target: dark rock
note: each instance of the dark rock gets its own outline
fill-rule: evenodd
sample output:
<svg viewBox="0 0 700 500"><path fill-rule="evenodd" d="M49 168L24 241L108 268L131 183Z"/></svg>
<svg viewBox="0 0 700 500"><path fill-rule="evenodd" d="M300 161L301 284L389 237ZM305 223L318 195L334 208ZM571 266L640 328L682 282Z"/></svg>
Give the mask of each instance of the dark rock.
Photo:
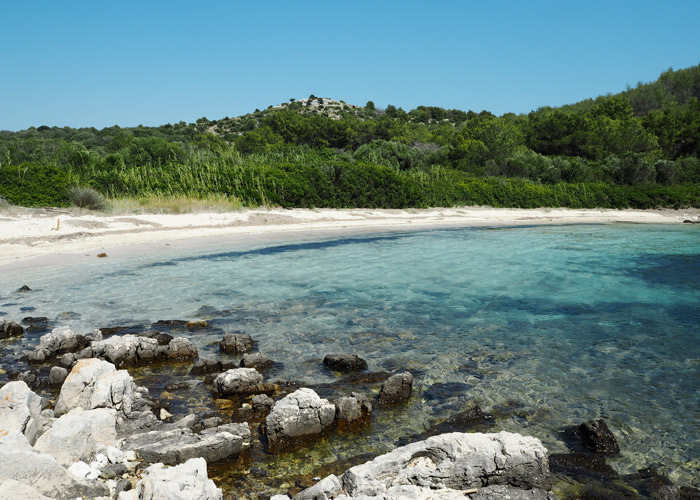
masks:
<svg viewBox="0 0 700 500"><path fill-rule="evenodd" d="M392 376L383 383L379 395L379 404L385 405L401 403L407 401L410 396L412 391L413 377L410 372L404 372Z"/></svg>
<svg viewBox="0 0 700 500"><path fill-rule="evenodd" d="M453 415L443 422L435 426L432 430L437 434L451 432L464 432L480 425L491 425L495 422L493 416L484 413L478 405L465 411Z"/></svg>
<svg viewBox="0 0 700 500"><path fill-rule="evenodd" d="M610 454L616 454L620 451L618 443L615 437L608 427L603 419L599 419L581 424L578 429L578 432L584 445L591 450L597 453Z"/></svg>
<svg viewBox="0 0 700 500"><path fill-rule="evenodd" d="M190 388L190 384L187 382L171 382L167 384L166 384L164 388L165 391L171 392L188 389Z"/></svg>
<svg viewBox="0 0 700 500"><path fill-rule="evenodd" d="M251 402L253 411L256 413L263 413L267 411L271 408L274 403L274 400L268 396L264 394L253 395Z"/></svg>
<svg viewBox="0 0 700 500"><path fill-rule="evenodd" d="M447 383L435 383L423 393L423 398L429 400L447 400L456 395L463 395L473 387L465 383L457 382L449 382Z"/></svg>
<svg viewBox="0 0 700 500"><path fill-rule="evenodd" d="M18 289L17 292L18 293L23 293L28 292L33 290L29 287L30 286L24 285Z"/></svg>
<svg viewBox="0 0 700 500"><path fill-rule="evenodd" d="M236 368L237 366L234 361L226 360L199 359L194 362L190 373L194 375L203 375L222 372L227 370Z"/></svg>
<svg viewBox="0 0 700 500"><path fill-rule="evenodd" d="M247 352L253 350L253 340L250 335L234 333L226 333L220 344L221 351L230 354L238 354Z"/></svg>
<svg viewBox="0 0 700 500"><path fill-rule="evenodd" d="M351 384L355 385L366 384L371 384L381 382L383 382L388 379L392 375L388 372L382 371L380 372L356 373L348 376L344 378L339 382L342 384Z"/></svg>
<svg viewBox="0 0 700 500"><path fill-rule="evenodd" d="M164 326L175 327L184 327L187 323L187 321L181 320L160 320L153 324L154 327Z"/></svg>
<svg viewBox="0 0 700 500"><path fill-rule="evenodd" d="M12 337L17 337L23 335L25 329L20 325L14 322L8 322L3 320L0 326L0 338L4 339Z"/></svg>
<svg viewBox="0 0 700 500"><path fill-rule="evenodd" d="M606 458L598 454L588 453L579 453L554 454L549 456L549 466L552 471L556 472L577 478L593 478L599 480L616 478L617 474L615 470L606 463Z"/></svg>
<svg viewBox="0 0 700 500"><path fill-rule="evenodd" d="M120 479L117 483L115 487L115 498L118 497L120 492L125 491L123 492L130 491L132 488L132 482L127 479Z"/></svg>
<svg viewBox="0 0 700 500"><path fill-rule="evenodd" d="M57 366L51 368L49 376L49 381L50 385L55 386L61 385L64 381L68 375L69 371L65 368Z"/></svg>
<svg viewBox="0 0 700 500"><path fill-rule="evenodd" d="M695 488L687 486L680 487L680 500L700 500L700 489Z"/></svg>
<svg viewBox="0 0 700 500"><path fill-rule="evenodd" d="M328 369L344 373L366 370L368 366L366 361L354 354L329 354L323 359L323 363Z"/></svg>
<svg viewBox="0 0 700 500"><path fill-rule="evenodd" d="M636 474L623 476L622 480L633 487L646 498L651 498L655 500L679 500L681 491L668 477L658 473L654 468L640 469Z"/></svg>
<svg viewBox="0 0 700 500"><path fill-rule="evenodd" d="M33 306L23 306L25 307L20 307L20 311L23 312L32 312L36 310L37 309Z"/></svg>
<svg viewBox="0 0 700 500"><path fill-rule="evenodd" d="M155 339L158 343L158 345L162 346L166 346L175 338L171 335L153 330L150 330L140 335L148 338Z"/></svg>
<svg viewBox="0 0 700 500"><path fill-rule="evenodd" d="M207 322L203 320L196 320L194 321L188 321L185 326L187 330L193 331L206 329L209 326Z"/></svg>
<svg viewBox="0 0 700 500"><path fill-rule="evenodd" d="M250 368L254 368L259 370L263 370L269 368L273 365L273 361L262 354L258 352L254 353L248 353L244 354L240 364L241 367Z"/></svg>

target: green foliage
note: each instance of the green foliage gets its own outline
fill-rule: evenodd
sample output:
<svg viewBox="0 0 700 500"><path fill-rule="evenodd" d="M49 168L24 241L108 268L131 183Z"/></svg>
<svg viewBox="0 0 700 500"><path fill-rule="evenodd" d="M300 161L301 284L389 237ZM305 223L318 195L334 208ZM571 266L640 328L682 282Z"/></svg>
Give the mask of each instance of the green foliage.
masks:
<svg viewBox="0 0 700 500"><path fill-rule="evenodd" d="M76 186L69 189L68 192L68 198L73 205L80 208L85 208L93 210L103 210L106 206L106 202L103 196L93 188Z"/></svg>
<svg viewBox="0 0 700 500"><path fill-rule="evenodd" d="M0 196L15 205L32 206L65 206L67 202L67 191L69 184L69 177L66 171L53 166L30 163L25 163L18 165L0 165Z"/></svg>

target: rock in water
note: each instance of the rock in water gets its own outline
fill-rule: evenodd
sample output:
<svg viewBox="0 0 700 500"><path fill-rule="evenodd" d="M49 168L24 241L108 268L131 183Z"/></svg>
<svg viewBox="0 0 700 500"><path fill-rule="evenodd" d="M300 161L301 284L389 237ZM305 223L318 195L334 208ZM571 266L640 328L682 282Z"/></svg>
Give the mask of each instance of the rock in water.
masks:
<svg viewBox="0 0 700 500"><path fill-rule="evenodd" d="M475 498L482 500L508 499L535 500L552 500L557 498L549 491L550 477L545 448L538 439L505 432L494 434L466 433L448 433L398 448L367 463L350 468L339 479L332 475L296 496L294 500L312 498L342 498L346 500L372 498L460 499ZM466 495L465 490L477 489L477 493Z"/></svg>
<svg viewBox="0 0 700 500"><path fill-rule="evenodd" d="M52 330L52 332L41 337L39 344L29 356L29 362L43 362L48 358L58 354L78 351L86 346L89 343L85 336L77 333L66 327L60 327Z"/></svg>
<svg viewBox="0 0 700 500"><path fill-rule="evenodd" d="M43 430L44 426L44 419L41 415L41 398L31 390L23 380L6 383L0 390L0 435L16 431L25 435L30 444L34 443Z"/></svg>
<svg viewBox="0 0 700 500"><path fill-rule="evenodd" d="M412 391L413 377L408 371L395 375L386 380L382 385L379 395L379 403L384 405L401 403L408 400Z"/></svg>
<svg viewBox="0 0 700 500"><path fill-rule="evenodd" d="M22 336L24 332L24 328L20 325L14 322L3 320L0 326L0 339Z"/></svg>
<svg viewBox="0 0 700 500"><path fill-rule="evenodd" d="M50 371L49 376L49 381L50 385L56 386L60 386L64 382L67 377L69 372L66 368L58 366L53 366Z"/></svg>
<svg viewBox="0 0 700 500"><path fill-rule="evenodd" d="M250 351L253 349L253 340L250 335L244 334L226 333L220 344L221 351L231 354L238 354Z"/></svg>
<svg viewBox="0 0 700 500"><path fill-rule="evenodd" d="M263 370L269 368L273 365L273 361L262 354L258 352L251 354L247 353L243 355L240 366L248 368L254 368L259 370Z"/></svg>
<svg viewBox="0 0 700 500"><path fill-rule="evenodd" d="M264 383L262 375L256 370L252 368L239 368L232 369L218 375L215 379L213 385L213 390L215 394L221 397L236 396L272 392L273 388L270 384Z"/></svg>
<svg viewBox="0 0 700 500"><path fill-rule="evenodd" d="M325 356L323 363L328 369L344 373L366 370L368 366L366 361L356 355L344 354L330 354Z"/></svg>
<svg viewBox="0 0 700 500"><path fill-rule="evenodd" d="M340 429L347 429L368 423L370 421L372 410L372 406L365 394L357 392L353 392L350 397L342 397L335 401L336 413L336 419Z"/></svg>
<svg viewBox="0 0 700 500"><path fill-rule="evenodd" d="M610 454L616 454L620 451L618 442L613 434L602 419L587 422L580 425L578 431L584 445L588 448L597 453Z"/></svg>
<svg viewBox="0 0 700 500"><path fill-rule="evenodd" d="M217 488L214 482L208 478L206 461L201 458L192 458L183 464L173 467L167 468L162 464L155 464L146 469L145 475L133 490L120 493L119 500L222 500L222 489Z"/></svg>
<svg viewBox="0 0 700 500"><path fill-rule="evenodd" d="M333 424L335 416L335 405L319 397L312 389L302 388L286 396L274 404L265 422L265 433L270 448L275 449L289 445L299 438L313 436L321 433Z"/></svg>

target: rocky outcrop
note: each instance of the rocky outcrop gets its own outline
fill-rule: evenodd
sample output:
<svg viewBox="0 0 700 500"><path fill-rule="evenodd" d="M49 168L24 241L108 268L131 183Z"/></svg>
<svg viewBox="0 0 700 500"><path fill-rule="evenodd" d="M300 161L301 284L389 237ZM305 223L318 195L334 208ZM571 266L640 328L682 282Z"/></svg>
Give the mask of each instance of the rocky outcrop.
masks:
<svg viewBox="0 0 700 500"><path fill-rule="evenodd" d="M106 496L110 493L107 487L94 481L81 480L75 477L64 468L50 455L41 453L33 448L21 432L14 431L0 437L0 483L4 484L6 480L17 481L31 488L38 493L54 499L64 500L73 499L77 497L92 498Z"/></svg>
<svg viewBox="0 0 700 500"><path fill-rule="evenodd" d="M43 431L44 425L44 419L41 414L42 406L42 399L32 391L24 381L14 381L6 384L0 390L0 435L16 432L23 433L32 445Z"/></svg>
<svg viewBox="0 0 700 500"><path fill-rule="evenodd" d="M126 370L117 371L114 365L104 360L92 358L78 361L64 382L55 406L55 416L60 416L75 408L80 407L87 410L97 408L112 408L127 415L131 412L136 386Z"/></svg>
<svg viewBox="0 0 700 500"><path fill-rule="evenodd" d="M349 469L339 478L331 476L295 496L295 500L303 500L309 498L327 498L347 500L365 498L468 499L492 500L505 499L553 500L557 498L550 491L550 478L545 449L538 439L505 432L494 434L477 434L453 433L432 437L426 440L404 446L364 464Z"/></svg>
<svg viewBox="0 0 700 500"><path fill-rule="evenodd" d="M17 337L23 335L25 329L20 325L14 322L3 320L0 324L0 339L4 339L12 337Z"/></svg>
<svg viewBox="0 0 700 500"><path fill-rule="evenodd" d="M259 370L264 370L269 368L273 365L273 361L262 354L258 352L254 353L248 353L244 354L240 364L241 367L249 368L253 368Z"/></svg>
<svg viewBox="0 0 700 500"><path fill-rule="evenodd" d="M368 366L366 361L356 355L346 354L329 354L323 359L323 363L328 369L344 373L347 373L366 370Z"/></svg>
<svg viewBox="0 0 700 500"><path fill-rule="evenodd" d="M215 379L213 385L213 392L218 397L237 396L264 393L273 393L274 387L264 382L263 377L258 371L252 368L239 368L232 369L218 375Z"/></svg>
<svg viewBox="0 0 700 500"><path fill-rule="evenodd" d="M187 428L151 432L132 435L124 441L123 450L133 450L140 459L150 463L155 463L159 462L171 465L180 464L192 458L202 457L209 463L222 461L239 455L242 451L250 446L251 433L247 423L234 423L206 429L198 434Z"/></svg>
<svg viewBox="0 0 700 500"><path fill-rule="evenodd" d="M286 396L274 404L265 422L265 432L268 442L268 446L273 450L293 444L296 440L316 435L321 433L332 425L335 417L335 405L319 397L312 389L302 388Z"/></svg>
<svg viewBox="0 0 700 500"><path fill-rule="evenodd" d="M227 333L224 336L220 344L221 351L230 354L240 354L251 351L253 348L254 342L250 335L245 334Z"/></svg>
<svg viewBox="0 0 700 500"><path fill-rule="evenodd" d="M81 352L81 356L85 358L93 357L104 359L118 366L135 366L164 360L193 359L197 357L197 350L191 342L183 337L172 338L167 344L160 344L158 338L152 338L144 336L127 335L115 336L108 339L95 342Z"/></svg>
<svg viewBox="0 0 700 500"><path fill-rule="evenodd" d="M119 493L118 500L222 500L222 492L207 475L207 462L201 458L193 458L182 464L175 467L166 468L163 464L155 464L146 469L145 474L133 490Z"/></svg>
<svg viewBox="0 0 700 500"><path fill-rule="evenodd" d="M378 399L379 404L386 405L396 404L404 402L408 400L412 392L413 376L408 372L404 372L390 377L382 384Z"/></svg>
<svg viewBox="0 0 700 500"><path fill-rule="evenodd" d="M67 352L75 352L80 350L88 345L89 340L85 335L79 334L67 327L60 327L52 330L52 332L42 336L38 345L28 357L29 362L42 363L53 356ZM92 335L93 340L101 340L102 336L97 329Z"/></svg>
<svg viewBox="0 0 700 500"><path fill-rule="evenodd" d="M363 425L370 421L372 410L372 405L364 393L354 392L348 397L341 397L335 401L335 415L339 428L344 429L349 429Z"/></svg>
<svg viewBox="0 0 700 500"><path fill-rule="evenodd" d="M76 408L54 421L50 429L40 436L35 445L35 449L42 453L47 453L54 457L59 464L67 468L77 459L88 463L94 456L99 444L113 447L116 443L116 411L112 409L102 408L85 411L81 408Z"/></svg>
<svg viewBox="0 0 700 500"><path fill-rule="evenodd" d="M591 450L597 453L610 454L616 454L620 452L619 445L615 437L606 424L604 420L600 419L583 423L578 428L578 432L584 445Z"/></svg>

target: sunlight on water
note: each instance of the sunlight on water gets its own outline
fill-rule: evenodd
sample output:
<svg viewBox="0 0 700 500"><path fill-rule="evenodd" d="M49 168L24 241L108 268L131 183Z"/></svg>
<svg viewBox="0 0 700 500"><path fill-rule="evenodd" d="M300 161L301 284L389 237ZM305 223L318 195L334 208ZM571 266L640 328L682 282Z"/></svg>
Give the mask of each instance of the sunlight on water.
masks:
<svg viewBox="0 0 700 500"><path fill-rule="evenodd" d="M215 248L157 262L148 258L102 260L75 268L47 269L5 275L0 286L0 312L16 320L28 315L55 318L66 312L77 312L81 318L55 320L81 330L120 325L147 325L158 320L206 318L213 328L191 336L204 358L218 355L215 344L226 330L252 334L260 351L279 363L270 377L316 385L334 380L333 374L321 369L320 360L329 352L352 352L368 360L370 371L412 371L415 375L414 396L406 408L376 413L370 431L349 437L334 436L313 448L263 463L267 483L281 482L318 465L391 449L398 440L418 433L454 413L478 404L498 417L495 428L535 435L553 452L567 451L560 434L564 427L594 418L605 417L621 443L622 455L610 463L622 473L657 465L679 483L698 484L700 464L700 235L696 227L626 226L557 226L518 228L474 228L386 234L258 247ZM3 359L11 359L38 339L30 337L4 346ZM25 283L36 291L22 296L13 292Z"/></svg>

